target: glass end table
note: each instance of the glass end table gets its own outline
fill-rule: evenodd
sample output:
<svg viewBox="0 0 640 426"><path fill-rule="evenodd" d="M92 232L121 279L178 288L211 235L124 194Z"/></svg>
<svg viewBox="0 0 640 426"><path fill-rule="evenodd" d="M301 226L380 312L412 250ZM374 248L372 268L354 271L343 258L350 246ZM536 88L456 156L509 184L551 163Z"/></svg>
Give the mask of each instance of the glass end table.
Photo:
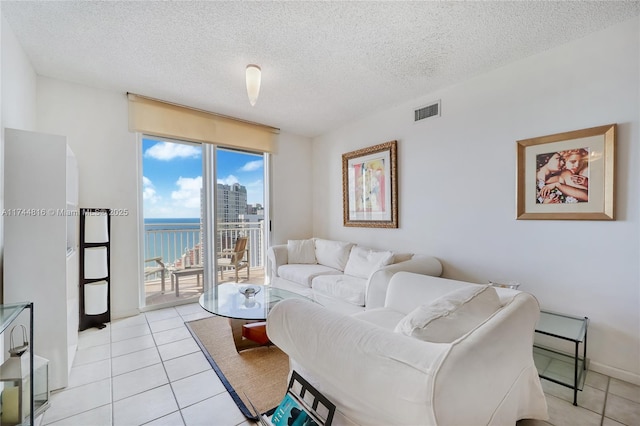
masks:
<svg viewBox="0 0 640 426"><path fill-rule="evenodd" d="M570 388L574 391L573 405L577 405L577 392L583 389L587 371L588 360L586 356L587 352L587 334L589 322L589 317L580 317L545 311L541 311L539 320L534 332L574 343L575 349L573 354L568 354L536 344L533 346L534 361L540 377ZM580 358L579 346L582 342L583 352Z"/></svg>

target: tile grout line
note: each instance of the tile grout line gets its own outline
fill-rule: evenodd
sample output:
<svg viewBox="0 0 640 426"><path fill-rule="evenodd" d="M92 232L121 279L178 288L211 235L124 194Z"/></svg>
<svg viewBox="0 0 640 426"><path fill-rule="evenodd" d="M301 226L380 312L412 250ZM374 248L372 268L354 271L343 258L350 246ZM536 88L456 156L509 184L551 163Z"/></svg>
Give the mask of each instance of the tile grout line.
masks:
<svg viewBox="0 0 640 426"><path fill-rule="evenodd" d="M158 346L158 342L156 340L155 333L151 330L151 326L150 322L145 312L145 318L149 327L151 331L151 335L154 342L155 347L158 352L163 369L167 378L167 384L168 384L176 404L177 411L181 419L183 424L186 424L174 389L165 365L165 361L162 357L159 350ZM178 310L173 307L176 312L181 320L183 319ZM157 420L156 418L152 421Z"/></svg>
<svg viewBox="0 0 640 426"><path fill-rule="evenodd" d="M178 401L177 398L172 382L166 369L165 362L161 356L161 361L164 369L167 376L168 383L169 385L178 409L178 413L181 419L183 424L186 425L186 422L183 415L182 410ZM184 325L184 320L182 316L178 310L174 307L173 308L177 313L179 317L183 322ZM155 342L155 337L154 340Z"/></svg>
<svg viewBox="0 0 640 426"><path fill-rule="evenodd" d="M113 363L112 340L112 335L111 331L112 327L112 322L109 326L109 343L110 365L110 389L111 399L110 403L111 413L111 422L112 426L115 426L115 421L114 398L114 394L113 371Z"/></svg>
<svg viewBox="0 0 640 426"><path fill-rule="evenodd" d="M154 344L154 347L158 353L159 358L164 372L167 379L167 384L172 393L174 399L176 403L176 407L178 408L178 412L181 412L174 392L165 367L162 357L158 348L158 344L155 337L154 333L151 327L151 322L144 311L143 314L147 325L150 331L150 335L152 340ZM150 423L159 419L167 415L172 414L170 413L157 418L152 419L144 423L145 424ZM165 385L162 385L155 388L157 388ZM162 321L161 319L157 321Z"/></svg>
<svg viewBox="0 0 640 426"><path fill-rule="evenodd" d="M603 406L601 419L600 426L603 426L605 417L606 409L609 393L610 384L611 378L607 376L607 383L605 392L605 396Z"/></svg>
<svg viewBox="0 0 640 426"><path fill-rule="evenodd" d="M175 391L174 391L171 379L169 379L169 383L173 393L174 393L174 398L176 399L176 403L178 406L178 412L184 425L186 425L187 424L181 409L177 400L177 398L175 395ZM176 309L177 312L182 321L184 327L184 319L181 313ZM164 365L164 360L163 362L163 367ZM165 371L166 373L166 369L165 367ZM168 377L168 372L167 375Z"/></svg>

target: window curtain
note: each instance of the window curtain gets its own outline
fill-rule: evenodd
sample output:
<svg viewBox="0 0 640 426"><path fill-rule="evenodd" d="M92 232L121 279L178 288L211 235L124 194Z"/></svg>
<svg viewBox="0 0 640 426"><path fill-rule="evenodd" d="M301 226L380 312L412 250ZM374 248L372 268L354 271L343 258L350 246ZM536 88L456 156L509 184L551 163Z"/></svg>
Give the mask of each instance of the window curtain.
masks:
<svg viewBox="0 0 640 426"><path fill-rule="evenodd" d="M129 130L156 136L197 142L210 143L233 148L262 152L273 153L277 151L276 139L279 129L267 126L170 103L134 94L128 93L129 109Z"/></svg>

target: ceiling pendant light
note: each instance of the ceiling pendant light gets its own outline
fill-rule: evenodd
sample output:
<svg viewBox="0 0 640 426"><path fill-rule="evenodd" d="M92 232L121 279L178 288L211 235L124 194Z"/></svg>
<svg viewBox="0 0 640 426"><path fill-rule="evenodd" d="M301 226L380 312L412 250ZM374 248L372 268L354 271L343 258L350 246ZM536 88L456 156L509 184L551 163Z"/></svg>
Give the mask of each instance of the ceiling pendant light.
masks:
<svg viewBox="0 0 640 426"><path fill-rule="evenodd" d="M258 65L250 64L246 68L246 82L247 92L251 106L255 106L256 102L259 95L261 80L261 69Z"/></svg>

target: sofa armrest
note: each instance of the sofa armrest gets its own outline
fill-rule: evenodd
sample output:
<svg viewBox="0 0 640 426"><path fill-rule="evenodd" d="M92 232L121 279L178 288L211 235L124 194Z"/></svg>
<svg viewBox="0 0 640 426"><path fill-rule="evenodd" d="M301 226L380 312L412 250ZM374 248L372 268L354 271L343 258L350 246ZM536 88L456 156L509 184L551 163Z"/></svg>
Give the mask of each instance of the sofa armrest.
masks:
<svg viewBox="0 0 640 426"><path fill-rule="evenodd" d="M432 256L420 255L414 255L412 259L383 267L376 271L371 275L367 284L367 288L365 305L366 309L370 309L384 306L389 283L394 274L398 272L411 272L424 275L439 276L442 274L442 265L438 259Z"/></svg>
<svg viewBox="0 0 640 426"><path fill-rule="evenodd" d="M402 425L415 424L415 418L425 419L425 424L435 424L431 411L432 388L436 371L449 350L450 344L425 342L386 330L371 323L336 312L309 301L298 299L285 299L273 307L267 318L267 333L271 341L307 372L318 390L338 406L339 411L357 424L387 424Z"/></svg>
<svg viewBox="0 0 640 426"><path fill-rule="evenodd" d="M273 279L278 276L277 271L280 266L288 263L288 254L287 245L276 245L269 247L267 252L267 256L269 263L269 277Z"/></svg>
<svg viewBox="0 0 640 426"><path fill-rule="evenodd" d="M532 350L535 327L540 315L538 302L531 294L519 292L513 294L512 300L482 324L452 344L451 350L441 365L436 377L434 386L437 390L434 400L434 408L439 424L447 425L452 424L513 424L520 418L548 420L546 399L543 392L533 358ZM454 410L451 401L472 401L465 410Z"/></svg>

